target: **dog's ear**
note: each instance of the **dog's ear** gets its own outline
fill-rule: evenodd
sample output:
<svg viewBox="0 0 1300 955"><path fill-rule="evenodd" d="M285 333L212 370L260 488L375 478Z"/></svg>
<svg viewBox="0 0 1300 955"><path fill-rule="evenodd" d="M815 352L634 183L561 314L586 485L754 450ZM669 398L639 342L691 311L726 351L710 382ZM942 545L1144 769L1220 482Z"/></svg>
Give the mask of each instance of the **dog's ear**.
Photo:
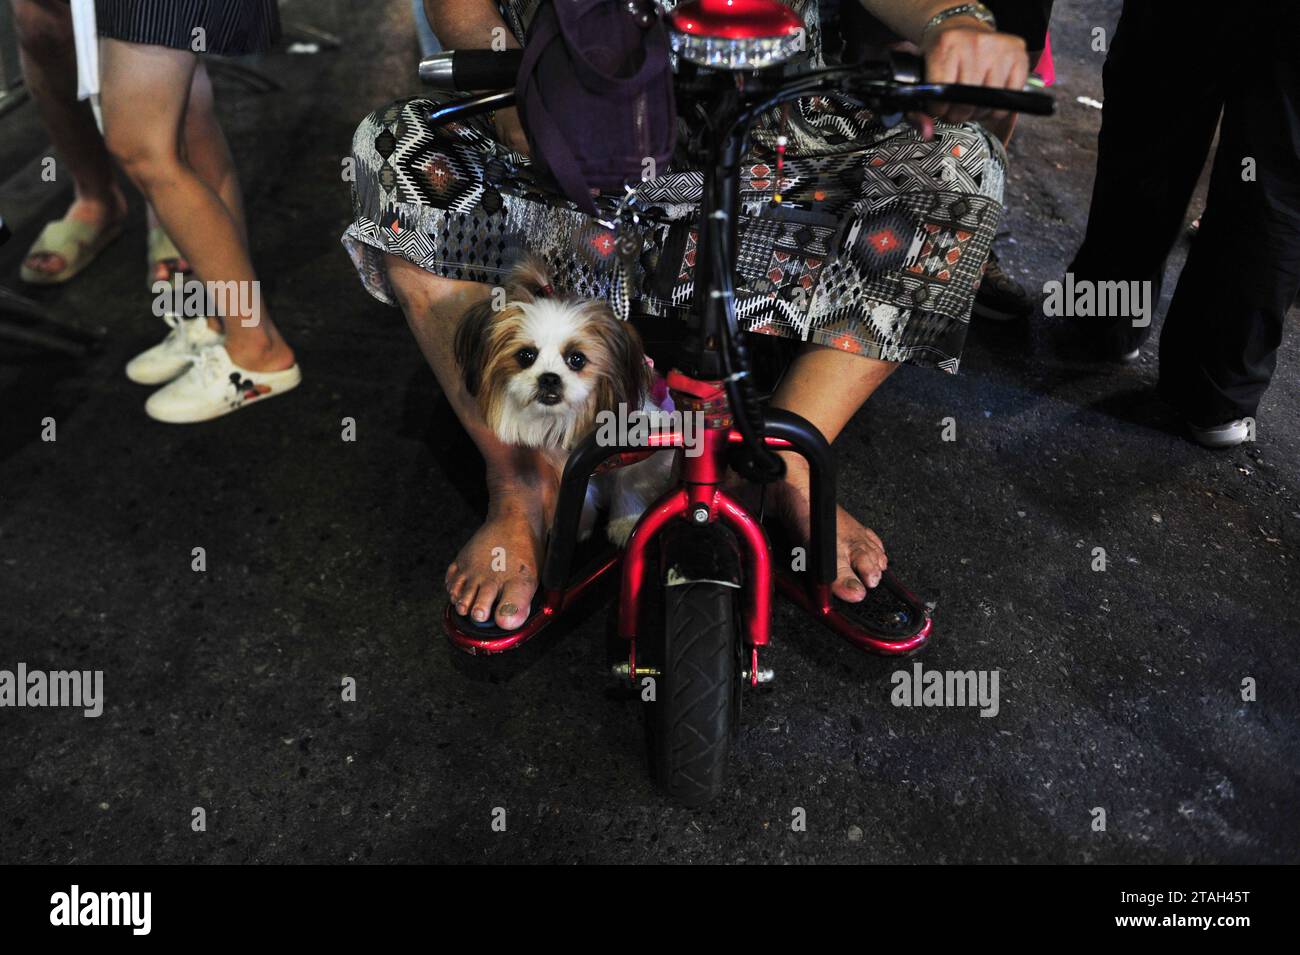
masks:
<svg viewBox="0 0 1300 955"><path fill-rule="evenodd" d="M653 372L647 361L643 342L637 329L628 321L623 321L613 317L611 311L611 318L620 330L625 343L623 352L620 356L624 373L625 386L628 392L627 400L630 408L640 408L653 385Z"/></svg>
<svg viewBox="0 0 1300 955"><path fill-rule="evenodd" d="M456 360L461 370L467 390L471 395L476 396L481 385L489 332L495 315L490 296L469 308L461 318L454 337L454 351Z"/></svg>
<svg viewBox="0 0 1300 955"><path fill-rule="evenodd" d="M602 407L613 408L625 403L630 410L639 410L653 384L653 374L647 363L643 343L635 327L629 322L619 320L605 302L587 303L588 318L595 333L599 335L610 357L611 370L610 393L600 398L608 400L608 404L602 403Z"/></svg>
<svg viewBox="0 0 1300 955"><path fill-rule="evenodd" d="M520 260L511 270L507 279L506 288L510 299L530 303L540 297L549 297L554 294L552 288L548 271L542 261L536 256L529 254Z"/></svg>

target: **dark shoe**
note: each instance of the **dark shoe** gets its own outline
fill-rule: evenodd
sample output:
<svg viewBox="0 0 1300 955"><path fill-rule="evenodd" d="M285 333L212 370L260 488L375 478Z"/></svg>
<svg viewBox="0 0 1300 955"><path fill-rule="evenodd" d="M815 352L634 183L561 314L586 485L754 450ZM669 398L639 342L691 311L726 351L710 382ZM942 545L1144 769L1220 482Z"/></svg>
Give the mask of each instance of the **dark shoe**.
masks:
<svg viewBox="0 0 1300 955"><path fill-rule="evenodd" d="M1142 348L1153 334L1154 316L1146 326L1134 327L1130 319L1105 317L1068 317L1062 322L1066 329L1065 350L1071 353L1071 357L1107 363L1132 364L1139 360ZM1066 268L1066 280L1072 275L1076 285L1086 280L1094 284L1117 279L1107 269L1113 269L1113 262L1103 269L1080 251ZM1146 278L1152 282L1151 302L1153 314L1161 298L1163 279L1162 272L1158 271Z"/></svg>
<svg viewBox="0 0 1300 955"><path fill-rule="evenodd" d="M1133 329L1127 320L1118 323L1107 319L1066 317L1059 320L1055 337L1058 351L1074 359L1115 364L1130 365L1140 361L1141 347L1147 338L1141 331Z"/></svg>
<svg viewBox="0 0 1300 955"><path fill-rule="evenodd" d="M990 250L972 310L974 316L987 320L1005 322L1025 318L1034 311L1035 302L1021 285L1003 270L996 253Z"/></svg>

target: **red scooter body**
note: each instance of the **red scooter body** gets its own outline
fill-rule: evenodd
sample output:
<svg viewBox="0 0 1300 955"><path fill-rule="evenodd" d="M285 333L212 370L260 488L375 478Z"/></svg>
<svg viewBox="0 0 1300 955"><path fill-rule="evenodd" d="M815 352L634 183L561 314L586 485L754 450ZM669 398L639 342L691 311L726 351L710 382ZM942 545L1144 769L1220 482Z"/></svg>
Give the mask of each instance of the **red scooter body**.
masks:
<svg viewBox="0 0 1300 955"><path fill-rule="evenodd" d="M917 63L884 62L825 67L786 74L780 64L803 48L803 25L791 9L775 0L688 0L666 16L678 62L677 91L705 117L706 137L690 145L703 177L693 310L685 329L680 364L667 378L677 411L699 416L698 446L686 449L680 432L652 434L637 446L601 447L594 432L572 451L564 469L534 610L521 628L507 632L460 617L449 604L443 620L452 644L469 653L502 653L530 640L609 574L619 573L618 634L627 643L627 662L614 667L619 676L639 683L661 680L663 701L646 720L652 767L669 793L697 805L721 791L727 743L738 716L739 682L764 683L771 673L758 667L759 649L769 645L774 587L840 637L866 652L893 656L914 653L927 643L933 627L928 609L888 572L860 605L834 599L837 511L833 452L822 434L806 420L788 411L762 407L748 375L748 357L735 312L735 255L739 170L751 127L764 112L804 96L838 95L896 116L938 100L1043 114L1052 112L1052 98L1039 93L917 82ZM675 484L641 516L623 552L611 550L581 573L572 567L588 480L597 470L633 462L653 453L679 453ZM723 488L732 469L761 484L780 479L785 464L776 452L801 454L810 470L810 537L788 572L778 569L762 521ZM421 77L454 90L461 68L473 89L502 88L432 108L431 121L445 122L511 105L518 52L447 51L421 63ZM657 14L641 0L629 0L628 11L649 26ZM638 664L638 645L649 641L651 661ZM482 77L496 67L502 82L486 83ZM620 214L636 193L630 185Z"/></svg>

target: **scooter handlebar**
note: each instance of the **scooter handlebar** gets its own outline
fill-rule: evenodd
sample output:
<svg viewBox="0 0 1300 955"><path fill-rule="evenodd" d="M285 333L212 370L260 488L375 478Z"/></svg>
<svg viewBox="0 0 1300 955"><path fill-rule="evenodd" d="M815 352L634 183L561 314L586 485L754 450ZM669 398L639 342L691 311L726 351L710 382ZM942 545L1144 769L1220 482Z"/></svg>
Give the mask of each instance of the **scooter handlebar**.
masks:
<svg viewBox="0 0 1300 955"><path fill-rule="evenodd" d="M892 102L900 106L914 103L919 107L926 101L938 101L977 106L990 109L1027 113L1033 115L1052 115L1056 103L1050 94L1029 89L1020 90L959 84L926 83L924 60L919 55L894 51L890 53L888 64L893 84L905 84L902 88L895 86L889 96Z"/></svg>
<svg viewBox="0 0 1300 955"><path fill-rule="evenodd" d="M503 51L473 49L444 51L423 59L419 65L419 79L427 85L444 90L465 92L481 90L513 89L516 84L516 78L524 51L516 48Z"/></svg>
<svg viewBox="0 0 1300 955"><path fill-rule="evenodd" d="M883 97L897 106L912 106L923 111L925 103L935 101L968 105L989 109L1046 116L1054 114L1055 100L1051 95L1031 90L1016 90L958 84L943 84L921 83L894 89Z"/></svg>
<svg viewBox="0 0 1300 955"><path fill-rule="evenodd" d="M924 83L924 63L919 56L897 53L890 54L887 78L881 76L879 68L867 72L875 77L868 85L884 99L898 107L921 109L928 100L972 105L990 109L1049 115L1054 112L1054 99L1048 94L1030 90L1015 90L957 84ZM421 61L419 71L421 82L439 89L461 92L514 89L523 51L517 48L501 51L470 49L442 51Z"/></svg>

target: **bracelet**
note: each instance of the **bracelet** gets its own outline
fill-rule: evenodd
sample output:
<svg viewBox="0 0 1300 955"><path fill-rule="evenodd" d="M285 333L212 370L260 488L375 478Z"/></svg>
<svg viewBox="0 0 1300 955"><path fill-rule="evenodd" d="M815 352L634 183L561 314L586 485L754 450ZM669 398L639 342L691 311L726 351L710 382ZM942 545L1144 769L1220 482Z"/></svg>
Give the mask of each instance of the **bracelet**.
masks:
<svg viewBox="0 0 1300 955"><path fill-rule="evenodd" d="M921 32L921 39L923 43L926 34L933 28L951 18L961 16L973 17L996 31L997 27L996 19L991 11L983 3L972 2L959 4L941 11L935 15L926 23Z"/></svg>

